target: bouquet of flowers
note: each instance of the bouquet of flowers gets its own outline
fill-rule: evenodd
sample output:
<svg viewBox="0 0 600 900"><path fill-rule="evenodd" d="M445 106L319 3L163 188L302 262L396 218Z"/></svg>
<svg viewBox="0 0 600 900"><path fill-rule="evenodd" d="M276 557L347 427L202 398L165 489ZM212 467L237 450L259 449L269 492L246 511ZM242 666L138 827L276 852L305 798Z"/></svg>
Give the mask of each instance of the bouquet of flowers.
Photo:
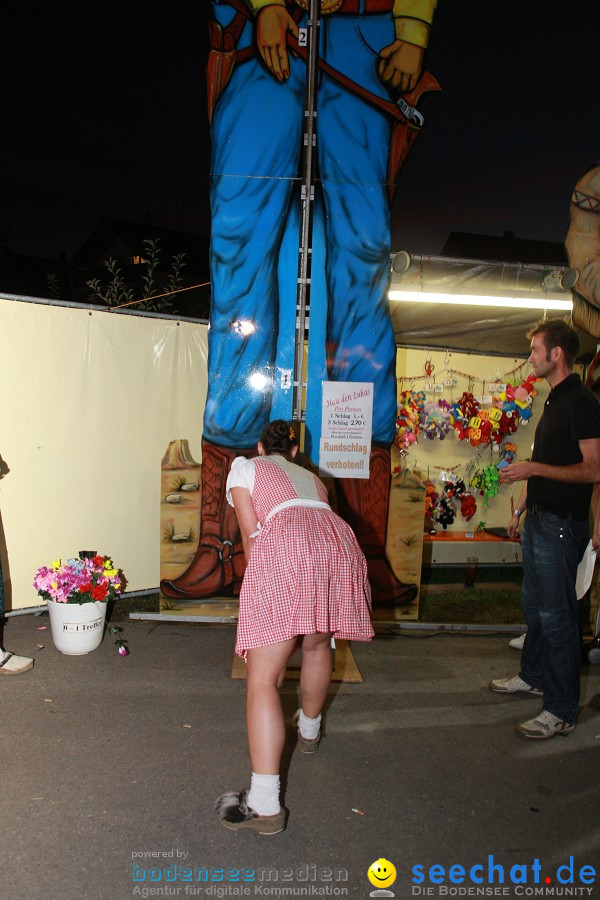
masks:
<svg viewBox="0 0 600 900"><path fill-rule="evenodd" d="M111 559L107 556L98 555L94 552L81 551L78 558L72 558L63 563L60 559L53 561L49 567L43 565L36 573L33 584L40 596L46 600L62 603L80 604L97 601L107 602L116 599L125 587L125 580L121 571L115 567Z"/></svg>

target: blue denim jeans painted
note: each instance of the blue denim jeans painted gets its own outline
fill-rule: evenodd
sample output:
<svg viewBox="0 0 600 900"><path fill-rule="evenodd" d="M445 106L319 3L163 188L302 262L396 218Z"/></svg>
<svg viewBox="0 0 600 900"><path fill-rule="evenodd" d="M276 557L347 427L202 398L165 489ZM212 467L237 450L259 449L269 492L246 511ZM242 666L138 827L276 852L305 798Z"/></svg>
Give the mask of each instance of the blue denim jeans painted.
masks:
<svg viewBox="0 0 600 900"><path fill-rule="evenodd" d="M528 629L521 657L521 678L534 687L543 689L544 709L573 724L577 718L580 690L580 643L577 615L577 600L575 586L577 568L589 539L589 522L564 519L550 512L527 512L522 535L523 571L522 604Z"/></svg>
<svg viewBox="0 0 600 900"><path fill-rule="evenodd" d="M280 359L293 357L297 299L299 180L305 100L306 63L291 55L289 80L279 83L256 57L236 66L217 105L211 128L211 271L212 289L208 365L208 388L203 427L203 438L219 445L237 448L255 445L273 410L284 419L291 416L277 400ZM315 264L311 276L311 316L327 319L328 364L318 380L374 383L372 441L390 446L395 434L397 411L396 349L388 299L391 248L387 175L391 122L387 115L320 72L318 88L318 141L316 147L321 203L315 205L315 228L325 247L316 249L325 271ZM377 75L378 51L395 40L393 17L388 14L324 16L319 27L322 59L385 100L393 97ZM231 20L235 10L226 3L214 3L212 12L222 25ZM249 381L253 375L264 375L272 388L252 388ZM254 36L249 22L240 39L240 48L253 44ZM245 319L258 326L250 335L234 326Z"/></svg>

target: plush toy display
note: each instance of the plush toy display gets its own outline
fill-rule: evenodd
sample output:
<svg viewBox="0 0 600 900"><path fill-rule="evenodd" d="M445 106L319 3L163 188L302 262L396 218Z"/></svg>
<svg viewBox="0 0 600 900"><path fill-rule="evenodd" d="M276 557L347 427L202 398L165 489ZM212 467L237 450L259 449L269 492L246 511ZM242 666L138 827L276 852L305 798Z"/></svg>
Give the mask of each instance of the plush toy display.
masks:
<svg viewBox="0 0 600 900"><path fill-rule="evenodd" d="M483 470L480 470L475 473L471 481L471 486L475 487L483 497L483 506L487 506L489 499L497 495L500 483L500 474L497 465L491 464Z"/></svg>
<svg viewBox="0 0 600 900"><path fill-rule="evenodd" d="M455 475L446 476L441 494L437 492L433 484L428 483L426 487L425 512L426 519L431 518L445 529L455 521L459 509L462 516L468 521L474 516L477 508L475 497L467 488L463 480Z"/></svg>
<svg viewBox="0 0 600 900"><path fill-rule="evenodd" d="M452 428L458 440L467 441L474 447L492 445L499 447L507 436L516 432L520 424L528 421L532 414L531 406L537 393L534 386L539 379L530 374L524 381L506 386L493 395L491 406L483 408L472 392L465 391L458 400L452 403L445 400L427 400L425 392L404 391L401 396L398 413L395 443L402 449L406 449L412 444L417 442L420 434L431 440L436 438L443 440Z"/></svg>
<svg viewBox="0 0 600 900"><path fill-rule="evenodd" d="M408 390L402 393L398 409L395 442L400 449L407 449L412 444L416 442L421 428L421 415L425 402L426 396L424 392L416 392Z"/></svg>

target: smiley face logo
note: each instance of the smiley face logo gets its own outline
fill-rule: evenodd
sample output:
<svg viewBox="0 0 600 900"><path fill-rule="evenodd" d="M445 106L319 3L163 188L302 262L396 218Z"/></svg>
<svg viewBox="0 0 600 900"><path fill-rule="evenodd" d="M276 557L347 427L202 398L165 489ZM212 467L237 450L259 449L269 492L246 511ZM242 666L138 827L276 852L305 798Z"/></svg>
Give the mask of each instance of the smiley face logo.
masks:
<svg viewBox="0 0 600 900"><path fill-rule="evenodd" d="M396 870L393 864L384 858L380 858L372 863L367 872L368 878L372 885L378 888L386 888L393 884L396 878Z"/></svg>

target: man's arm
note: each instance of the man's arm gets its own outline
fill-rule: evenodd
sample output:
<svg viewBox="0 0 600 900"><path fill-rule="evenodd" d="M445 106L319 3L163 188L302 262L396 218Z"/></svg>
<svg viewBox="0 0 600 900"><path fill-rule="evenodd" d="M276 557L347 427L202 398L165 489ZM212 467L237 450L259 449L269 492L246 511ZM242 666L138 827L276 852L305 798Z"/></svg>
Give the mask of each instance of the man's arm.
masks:
<svg viewBox="0 0 600 900"><path fill-rule="evenodd" d="M593 549L597 554L600 547L600 485L595 483L592 496L591 509L593 522L592 543Z"/></svg>
<svg viewBox="0 0 600 900"><path fill-rule="evenodd" d="M581 462L563 466L559 466L533 461L512 463L501 470L500 479L502 483L512 483L528 479L535 476L565 483L595 483L600 482L600 438L580 440L579 445L582 456Z"/></svg>
<svg viewBox="0 0 600 900"><path fill-rule="evenodd" d="M525 484L520 495L516 506L513 510L510 520L507 527L507 533L510 538L514 538L518 532L519 528L520 519L526 508L527 488L527 484Z"/></svg>

